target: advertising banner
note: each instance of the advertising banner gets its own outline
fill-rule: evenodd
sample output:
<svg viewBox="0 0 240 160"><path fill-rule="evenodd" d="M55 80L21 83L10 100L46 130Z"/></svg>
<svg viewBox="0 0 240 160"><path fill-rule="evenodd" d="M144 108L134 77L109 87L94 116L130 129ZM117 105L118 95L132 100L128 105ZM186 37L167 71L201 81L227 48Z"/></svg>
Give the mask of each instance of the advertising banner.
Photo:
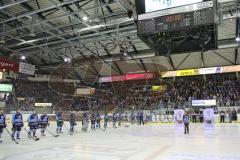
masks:
<svg viewBox="0 0 240 160"><path fill-rule="evenodd" d="M76 95L91 95L95 93L95 88L77 88L76 91Z"/></svg>
<svg viewBox="0 0 240 160"><path fill-rule="evenodd" d="M192 106L216 106L216 99L211 99L213 100L192 100Z"/></svg>
<svg viewBox="0 0 240 160"><path fill-rule="evenodd" d="M38 107L51 107L52 105L52 103L35 103L35 106Z"/></svg>
<svg viewBox="0 0 240 160"><path fill-rule="evenodd" d="M20 62L19 67L19 72L22 73L30 75L34 75L35 73L35 66L30 64Z"/></svg>
<svg viewBox="0 0 240 160"><path fill-rule="evenodd" d="M195 75L195 70L193 69L190 69L186 70L181 70L177 71L177 76L191 76Z"/></svg>
<svg viewBox="0 0 240 160"><path fill-rule="evenodd" d="M138 73L136 74L129 74L117 76L103 77L99 78L99 82L111 82L124 81L137 80L146 79L150 79L154 78L155 74L154 76L154 73Z"/></svg>
<svg viewBox="0 0 240 160"><path fill-rule="evenodd" d="M170 77L185 76L202 75L214 74L223 73L240 72L240 65L233 65L235 66L231 66L215 67L206 68L192 69L184 70L170 71L162 72L160 73L161 77Z"/></svg>
<svg viewBox="0 0 240 160"><path fill-rule="evenodd" d="M13 61L2 57L0 57L0 68L1 70L6 69L4 70L18 71L19 67L19 63Z"/></svg>
<svg viewBox="0 0 240 160"><path fill-rule="evenodd" d="M11 93L13 88L12 84L0 84L0 92L2 92Z"/></svg>
<svg viewBox="0 0 240 160"><path fill-rule="evenodd" d="M183 109L178 109L174 110L174 122L177 124L183 124L183 116L185 112Z"/></svg>
<svg viewBox="0 0 240 160"><path fill-rule="evenodd" d="M183 116L185 112L183 109L178 109L174 110L173 122L175 122L175 131L178 133L182 133L184 128L183 117Z"/></svg>
<svg viewBox="0 0 240 160"><path fill-rule="evenodd" d="M222 67L222 73L227 73L236 72L240 72L240 65L236 65L232 66L226 66Z"/></svg>
<svg viewBox="0 0 240 160"><path fill-rule="evenodd" d="M210 124L214 122L214 109L212 108L207 108L203 110L204 122L205 123Z"/></svg>
<svg viewBox="0 0 240 160"><path fill-rule="evenodd" d="M199 71L200 75L213 74L222 73L222 67L213 67L209 68L203 68L199 69Z"/></svg>
<svg viewBox="0 0 240 160"><path fill-rule="evenodd" d="M215 119L214 113L214 109L212 108L207 108L203 110L204 126L205 132L209 132L211 133L214 129L214 117Z"/></svg>
<svg viewBox="0 0 240 160"><path fill-rule="evenodd" d="M162 78L167 77L176 77L177 73L176 71L165 71L167 72L162 72L160 73L161 77L164 77Z"/></svg>
<svg viewBox="0 0 240 160"><path fill-rule="evenodd" d="M160 85L158 86L152 86L152 91L165 92L167 90L167 86L165 85Z"/></svg>

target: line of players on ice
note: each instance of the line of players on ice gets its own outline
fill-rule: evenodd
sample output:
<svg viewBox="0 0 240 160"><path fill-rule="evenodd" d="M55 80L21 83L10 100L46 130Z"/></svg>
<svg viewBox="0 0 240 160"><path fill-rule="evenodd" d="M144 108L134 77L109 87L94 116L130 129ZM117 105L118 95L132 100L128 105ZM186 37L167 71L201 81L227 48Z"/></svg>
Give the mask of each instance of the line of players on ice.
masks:
<svg viewBox="0 0 240 160"><path fill-rule="evenodd" d="M41 136L45 136L46 129L48 132L51 132L47 130L48 125L49 127L49 119L47 114L45 113L38 117L38 114L34 113L30 114L28 118L28 127L29 125L28 136L30 138L37 138L36 133L37 129L41 129ZM12 116L12 132L11 134L12 140L19 139L20 139L20 133L23 127L24 131L28 131L24 128L23 116L18 109ZM90 117L91 126L91 130L101 129L101 116L98 112L95 116L94 112L89 118L87 113L83 113L82 124L82 131L86 132L88 128L89 124L89 119ZM74 127L77 125L76 120L76 115L73 113L70 114L69 121L70 126L69 131L66 125L64 124L64 120L62 115L59 111L56 115L56 121L57 125L56 132L58 134L63 133L62 131L63 126L67 129L70 134L73 134L74 130ZM123 119L123 117L121 113L117 114L115 112L112 116L112 120L113 128L117 128L117 122L120 127ZM6 122L6 118L3 112L1 110L0 112L0 139L5 128L7 127ZM110 119L107 113L105 113L103 118L104 122L104 128L106 131L108 124L108 122ZM139 113L139 119L140 123L144 124L143 119L143 113ZM133 120L134 116L131 116L131 120Z"/></svg>

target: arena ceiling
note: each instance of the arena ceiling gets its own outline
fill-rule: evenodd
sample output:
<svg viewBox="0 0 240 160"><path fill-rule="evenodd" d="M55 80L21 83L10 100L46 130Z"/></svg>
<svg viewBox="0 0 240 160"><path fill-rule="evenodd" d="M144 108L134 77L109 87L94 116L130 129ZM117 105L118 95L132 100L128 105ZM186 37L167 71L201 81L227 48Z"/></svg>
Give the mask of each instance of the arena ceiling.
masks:
<svg viewBox="0 0 240 160"><path fill-rule="evenodd" d="M80 77L92 78L96 76L117 75L132 72L173 70L191 68L231 65L240 64L240 58L238 49L240 45L235 42L235 38L239 29L239 4L238 0L219 0L219 6L218 6L220 21L218 28L219 49L214 51L187 53L172 55L170 57L160 56L155 56L155 54L142 40L138 38L135 21L136 17L135 4L134 0L20 0L16 1L12 0L0 0L0 24L1 28L0 37L0 52L3 56L7 56L18 59L24 54L27 58L28 62L37 66L42 70L49 71L63 63L64 58L69 57L76 68L76 73ZM120 47L127 48L128 55L123 58L128 60L122 61L123 56L120 52ZM129 18L129 10L133 10L133 16Z"/></svg>

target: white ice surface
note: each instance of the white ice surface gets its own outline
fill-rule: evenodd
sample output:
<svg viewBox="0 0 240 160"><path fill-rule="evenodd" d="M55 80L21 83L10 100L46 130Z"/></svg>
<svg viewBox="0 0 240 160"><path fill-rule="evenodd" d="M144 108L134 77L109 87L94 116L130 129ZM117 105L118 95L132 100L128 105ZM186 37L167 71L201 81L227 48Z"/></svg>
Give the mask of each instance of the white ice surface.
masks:
<svg viewBox="0 0 240 160"><path fill-rule="evenodd" d="M76 127L78 132L74 135L68 135L65 128L64 134L57 138L55 138L48 134L43 138L36 142L27 138L27 134L22 131L22 138L17 145L13 143L5 131L2 140L5 140L0 146L0 160L240 160L240 124L216 124L214 128L209 130L204 129L203 124L190 124L190 135L183 135L182 131L176 130L173 124L162 124L158 125L147 125L143 126L133 125L127 128L125 127L121 127L116 129L110 128L106 131L98 130L93 132L89 130L86 134L81 131L81 126ZM55 125L51 125L50 130L54 132Z"/></svg>

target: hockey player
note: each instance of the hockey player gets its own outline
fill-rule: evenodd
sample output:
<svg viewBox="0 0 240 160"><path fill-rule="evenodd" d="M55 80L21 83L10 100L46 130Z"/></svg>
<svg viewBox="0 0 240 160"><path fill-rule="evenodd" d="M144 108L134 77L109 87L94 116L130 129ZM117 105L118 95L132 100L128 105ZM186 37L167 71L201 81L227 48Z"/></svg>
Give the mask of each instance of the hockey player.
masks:
<svg viewBox="0 0 240 160"><path fill-rule="evenodd" d="M29 128L28 137L31 138L32 136L31 135L33 132L33 137L35 137L36 137L36 131L38 128L38 124L39 126L38 121L38 116L35 112L35 111L29 116L28 121L28 125L30 129Z"/></svg>
<svg viewBox="0 0 240 160"><path fill-rule="evenodd" d="M100 129L102 127L100 126L101 120L101 116L98 112L97 115L96 119L97 123L96 128Z"/></svg>
<svg viewBox="0 0 240 160"><path fill-rule="evenodd" d="M70 134L72 135L74 131L74 126L78 125L76 123L76 116L73 112L72 114L71 112L69 121L70 125Z"/></svg>
<svg viewBox="0 0 240 160"><path fill-rule="evenodd" d="M144 115L143 110L142 112L140 112L139 116L139 120L140 122L139 121L140 125L143 124L144 126Z"/></svg>
<svg viewBox="0 0 240 160"><path fill-rule="evenodd" d="M60 112L59 111L56 115L57 129L56 130L57 134L64 133L62 132L63 120L62 113Z"/></svg>
<svg viewBox="0 0 240 160"><path fill-rule="evenodd" d="M82 124L82 131L85 132L87 131L88 127L88 116L86 112L83 113Z"/></svg>
<svg viewBox="0 0 240 160"><path fill-rule="evenodd" d="M131 124L134 124L135 117L133 113L132 112L130 116Z"/></svg>
<svg viewBox="0 0 240 160"><path fill-rule="evenodd" d="M3 111L0 110L0 144L2 141L1 140L1 136L3 132L4 128L6 128L6 119L4 114Z"/></svg>
<svg viewBox="0 0 240 160"><path fill-rule="evenodd" d="M117 120L117 116L116 113L113 113L112 121L113 123L113 128L117 128L116 125Z"/></svg>
<svg viewBox="0 0 240 160"><path fill-rule="evenodd" d="M105 113L104 118L104 128L106 131L108 120L108 115L109 114Z"/></svg>
<svg viewBox="0 0 240 160"><path fill-rule="evenodd" d="M45 111L44 114L43 113L40 117L39 123L40 121L41 135L41 136L45 136L45 131L47 127L48 125L49 127L48 117Z"/></svg>
<svg viewBox="0 0 240 160"><path fill-rule="evenodd" d="M95 130L96 129L96 125L95 127L96 123L96 118L94 112L91 117L91 130Z"/></svg>
<svg viewBox="0 0 240 160"><path fill-rule="evenodd" d="M20 110L18 109L15 114L12 115L12 132L13 130L12 135L12 139L15 140L15 132L16 134L16 138L19 139L20 139L20 134L21 130L24 125L22 115L20 112Z"/></svg>
<svg viewBox="0 0 240 160"><path fill-rule="evenodd" d="M117 117L118 125L120 128L121 126L122 118L122 114L120 112Z"/></svg>

